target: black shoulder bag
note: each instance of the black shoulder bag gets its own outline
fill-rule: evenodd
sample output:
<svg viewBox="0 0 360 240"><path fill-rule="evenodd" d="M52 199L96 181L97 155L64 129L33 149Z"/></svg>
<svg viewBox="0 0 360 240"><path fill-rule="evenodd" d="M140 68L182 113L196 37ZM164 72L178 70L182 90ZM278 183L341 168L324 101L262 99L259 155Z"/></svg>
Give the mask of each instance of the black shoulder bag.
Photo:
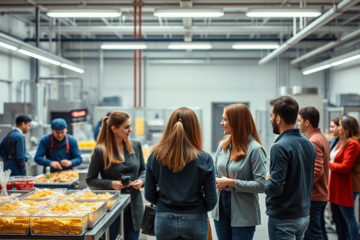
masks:
<svg viewBox="0 0 360 240"><path fill-rule="evenodd" d="M155 230L154 226L155 224L156 206L152 204L151 205L147 205L145 206L145 210L143 216L141 227L142 231L142 234L153 236L155 236Z"/></svg>

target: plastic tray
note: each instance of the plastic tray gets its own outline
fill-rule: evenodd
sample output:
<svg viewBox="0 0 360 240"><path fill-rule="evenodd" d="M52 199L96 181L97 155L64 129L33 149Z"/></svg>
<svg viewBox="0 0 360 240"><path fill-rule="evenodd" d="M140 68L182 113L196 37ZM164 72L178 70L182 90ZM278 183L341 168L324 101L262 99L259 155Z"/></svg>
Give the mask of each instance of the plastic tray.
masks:
<svg viewBox="0 0 360 240"><path fill-rule="evenodd" d="M21 200L36 200L51 199L56 197L57 196L61 195L65 193L65 191L61 191L58 189L49 189L54 192L56 193L54 194L45 196L41 198L28 198L32 195L37 191L45 190L43 189L37 189L35 190L30 192L20 197Z"/></svg>
<svg viewBox="0 0 360 240"><path fill-rule="evenodd" d="M82 236L87 229L88 223L88 214L86 213L76 216L63 216L70 214L67 212L52 212L50 216L46 208L31 216L30 221L30 227L32 235L51 236L69 236L67 235L76 236Z"/></svg>
<svg viewBox="0 0 360 240"><path fill-rule="evenodd" d="M80 200L84 202L89 202L103 200L107 202L107 211L110 212L116 205L119 202L120 198L120 191L114 190L91 190L93 193L97 195L102 194L109 193L114 196L109 199L77 199L75 200ZM65 192L65 195L70 195L71 193L75 193L81 192L78 190L69 190Z"/></svg>
<svg viewBox="0 0 360 240"><path fill-rule="evenodd" d="M2 205L2 204L14 199L21 196L21 194L19 193L15 194L11 194L8 196L5 197L8 199L0 200L0 205ZM1 199L3 197L1 196L0 196Z"/></svg>
<svg viewBox="0 0 360 240"><path fill-rule="evenodd" d="M0 234L3 235L26 235L29 233L30 225L30 218L31 214L21 214L17 214L10 210L6 210L4 211L0 211Z"/></svg>
<svg viewBox="0 0 360 240"><path fill-rule="evenodd" d="M74 211L85 211L89 213L88 216L88 228L93 228L105 215L107 211L106 201L102 200L98 200L96 201L95 200L86 203L92 204L90 203L101 204L99 208L95 210L92 209L92 207L81 207L77 209L72 210ZM77 202L83 202L83 200L74 200Z"/></svg>

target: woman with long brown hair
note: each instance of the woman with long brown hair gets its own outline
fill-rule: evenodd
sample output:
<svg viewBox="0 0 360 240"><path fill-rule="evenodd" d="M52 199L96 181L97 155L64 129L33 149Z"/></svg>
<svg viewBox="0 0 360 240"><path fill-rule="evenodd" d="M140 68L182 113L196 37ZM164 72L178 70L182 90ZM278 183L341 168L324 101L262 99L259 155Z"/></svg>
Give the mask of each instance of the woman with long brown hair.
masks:
<svg viewBox="0 0 360 240"><path fill-rule="evenodd" d="M207 212L213 209L217 201L215 185L215 173L213 160L210 155L203 150L201 129L197 116L191 109L184 107L174 111L170 117L160 142L154 147L147 161L146 168L145 198L150 202L156 205L155 231L156 239L160 240L165 239L190 239L207 240L208 232Z"/></svg>
<svg viewBox="0 0 360 240"><path fill-rule="evenodd" d="M90 165L88 171L86 182L90 188L98 190L118 190L123 193L131 193L131 202L124 210L124 236L125 240L138 240L139 236L143 212L143 202L140 189L144 184L145 178L145 166L142 149L140 142L130 140L129 137L131 130L131 120L129 115L123 112L113 112L110 116L103 117L102 126L97 141L97 146L92 152ZM120 223L120 215L110 227L110 240L116 239L119 231ZM123 184L130 181L130 185ZM97 178L100 172L101 179ZM123 181L128 177L129 181Z"/></svg>
<svg viewBox="0 0 360 240"><path fill-rule="evenodd" d="M354 200L360 189L360 179L359 181L360 165L359 159L360 151L360 131L358 122L355 118L348 116L344 116L340 118L338 131L340 139L338 145L330 152L330 163L329 165L331 172L329 184L329 199L333 220L336 226L336 231L339 239L347 239L347 234L349 231L350 239L353 240L359 240L359 227L355 216L354 207Z"/></svg>
<svg viewBox="0 0 360 240"><path fill-rule="evenodd" d="M266 170L265 164L266 160L266 155L261 143L253 118L248 108L243 104L233 104L224 108L223 119L221 123L223 127L225 136L219 145L215 157L216 185L218 192L219 200L213 212L214 223L217 234L219 240L249 240L253 239L256 225L261 225L260 220L261 216L259 202L257 193L264 193Z"/></svg>

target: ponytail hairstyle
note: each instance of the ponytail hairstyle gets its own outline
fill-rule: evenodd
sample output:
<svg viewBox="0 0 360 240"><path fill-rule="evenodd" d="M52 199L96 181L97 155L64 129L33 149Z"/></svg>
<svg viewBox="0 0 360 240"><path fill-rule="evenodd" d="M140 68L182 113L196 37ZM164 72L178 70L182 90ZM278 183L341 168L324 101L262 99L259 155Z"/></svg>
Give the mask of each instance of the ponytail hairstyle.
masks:
<svg viewBox="0 0 360 240"><path fill-rule="evenodd" d="M124 122L131 117L126 113L117 111L110 114L110 116L106 116L103 118L101 127L96 146L97 147L99 146L102 150L103 157L105 169L109 168L113 164L119 164L125 161L120 155L116 146L114 133L111 128L113 126L116 128L120 127ZM133 149L132 143L130 139L124 139L124 145L129 155L135 153ZM93 155L96 148L92 152Z"/></svg>
<svg viewBox="0 0 360 240"><path fill-rule="evenodd" d="M199 155L198 150L203 151L202 142L202 136L200 124L196 115L195 112L188 108L182 107L174 111L170 117L161 140L153 149L151 153L162 165L167 167L174 172L180 172L187 164L196 159Z"/></svg>
<svg viewBox="0 0 360 240"><path fill-rule="evenodd" d="M250 140L250 134L254 138L253 140L257 141L260 145L262 144L257 131L255 123L252 117L251 113L246 105L242 104L232 104L224 108L224 113L228 120L230 126L233 132L232 135L226 136L220 142L222 145L222 149L225 153L230 147L230 143L234 154L234 161L238 161L244 158L247 154L247 147Z"/></svg>

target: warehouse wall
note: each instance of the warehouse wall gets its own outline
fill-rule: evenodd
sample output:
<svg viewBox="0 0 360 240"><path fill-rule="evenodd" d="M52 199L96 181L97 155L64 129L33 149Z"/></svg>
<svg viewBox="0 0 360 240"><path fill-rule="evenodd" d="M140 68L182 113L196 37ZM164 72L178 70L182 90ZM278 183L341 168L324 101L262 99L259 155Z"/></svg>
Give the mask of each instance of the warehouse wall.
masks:
<svg viewBox="0 0 360 240"><path fill-rule="evenodd" d="M330 92L330 99L332 103L336 104L336 95L342 93L346 94L353 93L360 94L360 60L356 60L351 62L350 62L331 69Z"/></svg>
<svg viewBox="0 0 360 240"><path fill-rule="evenodd" d="M203 109L203 129L205 141L205 148L210 151L211 137L211 102L250 102L250 109L254 115L257 110L266 110L268 100L276 96L276 61L260 67L256 62L252 62L216 64L201 64L187 65L165 64L147 64L146 69L146 106L158 108L188 106L189 107L199 107ZM133 65L132 61L124 61L106 60L104 63L104 81L102 85L105 96L121 96L123 99L124 107L133 107ZM323 77L322 73L316 73L308 76L304 76L296 69L291 69L290 74L290 81L289 85L294 86L294 85L318 87L322 88L323 84ZM78 75L83 77L88 88L91 84L94 88L98 86L99 72L99 62L91 60L84 60L85 73ZM65 74L74 74L65 70Z"/></svg>
<svg viewBox="0 0 360 240"><path fill-rule="evenodd" d="M0 48L0 64L1 68L0 75L0 79L8 79L13 81L12 86L12 102L17 102L17 93L16 89L19 81L26 79L30 79L30 57L18 53L4 48ZM7 32L19 38L25 38L31 35L33 31L23 22L9 15L0 15L0 31ZM38 105L39 110L38 115L42 121L46 113L46 105L44 105L44 83L39 83ZM40 61L40 76L48 76L58 74L59 68L51 64L45 63ZM9 92L6 83L0 82L0 114L3 114L3 105L5 102L9 102ZM21 96L21 102L25 101L29 102L32 101L30 94L30 88L27 84L26 95L26 99L24 99L24 92ZM52 97L57 98L57 83L54 83L52 91ZM46 43L42 43L40 47L47 50L49 49L49 45Z"/></svg>

